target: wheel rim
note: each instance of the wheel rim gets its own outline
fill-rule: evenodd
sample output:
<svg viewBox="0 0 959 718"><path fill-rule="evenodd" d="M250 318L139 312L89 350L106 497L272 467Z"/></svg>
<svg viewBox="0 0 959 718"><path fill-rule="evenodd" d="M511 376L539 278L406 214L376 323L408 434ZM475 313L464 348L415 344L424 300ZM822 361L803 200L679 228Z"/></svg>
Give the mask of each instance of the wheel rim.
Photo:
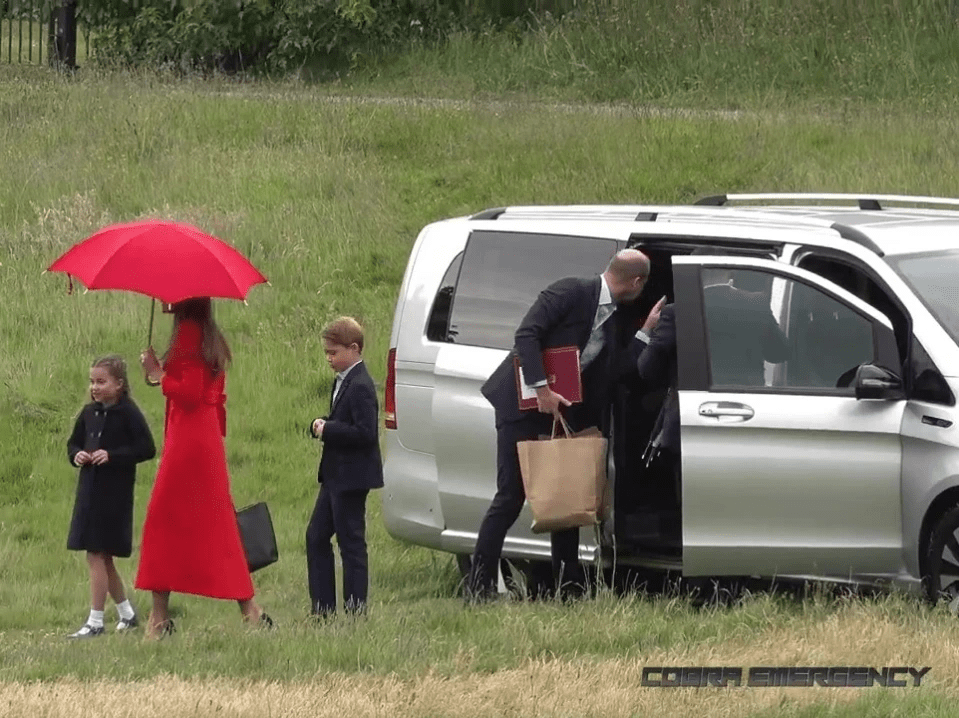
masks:
<svg viewBox="0 0 959 718"><path fill-rule="evenodd" d="M950 610L954 613L959 612L959 539L957 535L959 528L947 535L940 555L937 585L939 596L944 600L948 600Z"/></svg>

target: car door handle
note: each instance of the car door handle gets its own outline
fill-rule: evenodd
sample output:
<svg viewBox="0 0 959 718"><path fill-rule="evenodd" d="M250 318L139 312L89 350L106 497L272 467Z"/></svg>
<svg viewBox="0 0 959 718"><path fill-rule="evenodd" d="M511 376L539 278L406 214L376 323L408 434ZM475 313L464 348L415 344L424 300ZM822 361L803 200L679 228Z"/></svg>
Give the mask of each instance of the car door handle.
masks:
<svg viewBox="0 0 959 718"><path fill-rule="evenodd" d="M715 418L721 421L746 421L753 417L755 412L752 408L744 404L736 402L720 401L716 402L707 402L700 405L699 410L699 415L704 417Z"/></svg>

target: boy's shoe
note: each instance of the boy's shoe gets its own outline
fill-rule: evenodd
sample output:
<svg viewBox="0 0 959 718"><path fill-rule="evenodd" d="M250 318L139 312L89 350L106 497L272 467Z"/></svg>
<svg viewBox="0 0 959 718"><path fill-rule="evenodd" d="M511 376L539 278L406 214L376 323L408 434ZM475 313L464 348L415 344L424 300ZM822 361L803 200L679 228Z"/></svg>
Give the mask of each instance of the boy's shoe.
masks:
<svg viewBox="0 0 959 718"><path fill-rule="evenodd" d="M121 618L117 624L116 631L121 632L130 629L138 627L139 623L135 613L131 618L127 619Z"/></svg>
<svg viewBox="0 0 959 718"><path fill-rule="evenodd" d="M101 635L105 632L103 626L95 627L85 623L78 631L68 636L69 639L83 639L96 637Z"/></svg>

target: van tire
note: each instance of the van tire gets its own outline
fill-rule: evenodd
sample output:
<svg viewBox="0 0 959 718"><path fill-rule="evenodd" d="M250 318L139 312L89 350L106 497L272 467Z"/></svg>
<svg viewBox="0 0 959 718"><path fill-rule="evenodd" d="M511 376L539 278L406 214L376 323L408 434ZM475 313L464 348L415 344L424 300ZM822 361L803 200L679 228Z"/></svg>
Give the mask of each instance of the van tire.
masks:
<svg viewBox="0 0 959 718"><path fill-rule="evenodd" d="M923 588L925 596L930 603L948 602L951 613L959 614L959 506L954 506L938 519L931 530L926 553L923 563ZM953 569L943 563L950 558L942 556L945 552L952 556ZM944 577L947 583L943 585Z"/></svg>

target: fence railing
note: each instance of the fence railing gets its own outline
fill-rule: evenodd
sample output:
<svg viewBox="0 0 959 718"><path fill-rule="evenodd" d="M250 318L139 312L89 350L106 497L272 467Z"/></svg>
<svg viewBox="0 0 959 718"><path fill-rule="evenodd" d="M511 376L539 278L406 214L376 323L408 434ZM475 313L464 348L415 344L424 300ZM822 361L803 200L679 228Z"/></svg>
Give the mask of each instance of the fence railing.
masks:
<svg viewBox="0 0 959 718"><path fill-rule="evenodd" d="M76 14L77 0L0 0L0 63L58 65L72 68L77 66L78 45L82 60L89 56L90 46L89 34L81 23L78 28Z"/></svg>

